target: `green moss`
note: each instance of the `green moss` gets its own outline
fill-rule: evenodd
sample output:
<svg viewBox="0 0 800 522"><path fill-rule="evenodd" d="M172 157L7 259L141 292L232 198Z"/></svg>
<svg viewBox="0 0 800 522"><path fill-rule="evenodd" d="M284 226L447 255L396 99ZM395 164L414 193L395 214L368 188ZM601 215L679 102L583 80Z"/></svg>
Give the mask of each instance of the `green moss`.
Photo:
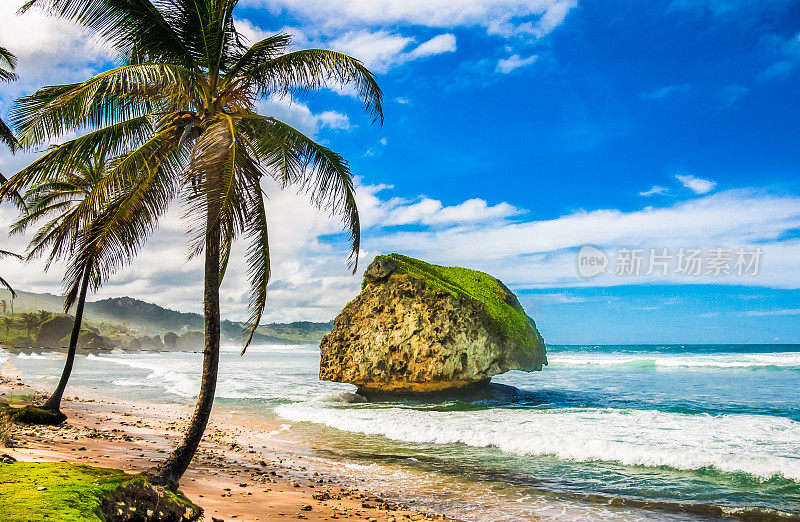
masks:
<svg viewBox="0 0 800 522"><path fill-rule="evenodd" d="M65 463L18 463L0 464L0 520L12 522L37 520L70 521L103 521L107 519L101 508L104 499L127 500L128 492L140 486L150 489L147 479L141 475L131 476L120 470ZM160 499L176 508L187 508L198 517L201 510L179 492L174 492L158 489Z"/></svg>
<svg viewBox="0 0 800 522"><path fill-rule="evenodd" d="M60 412L42 408L31 405L24 406L26 407L16 409L12 416L15 422L27 424L44 425L50 425L57 426L67 419L66 415Z"/></svg>
<svg viewBox="0 0 800 522"><path fill-rule="evenodd" d="M430 264L420 260L395 253L386 256L398 264L393 276L407 274L423 278L429 291L445 290L453 296L473 299L481 302L503 337L523 346L530 346L540 343L541 339L534 322L525 312L516 297L496 278L483 272L460 267L448 267Z"/></svg>

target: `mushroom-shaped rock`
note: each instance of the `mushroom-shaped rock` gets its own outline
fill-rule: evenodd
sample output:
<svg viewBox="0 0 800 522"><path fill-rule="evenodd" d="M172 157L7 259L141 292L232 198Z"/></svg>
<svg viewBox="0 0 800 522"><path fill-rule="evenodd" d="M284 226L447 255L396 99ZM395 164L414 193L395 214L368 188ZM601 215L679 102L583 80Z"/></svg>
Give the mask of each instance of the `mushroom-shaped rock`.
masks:
<svg viewBox="0 0 800 522"><path fill-rule="evenodd" d="M465 387L474 383L487 382L492 376L512 370L537 371L547 364L544 343L532 319L526 315L515 295L499 280L485 273L464 268L438 266L397 254L377 257L366 270L361 293L345 307L335 320L333 331L324 337L321 342L320 379L355 384L363 392L425 393Z"/></svg>

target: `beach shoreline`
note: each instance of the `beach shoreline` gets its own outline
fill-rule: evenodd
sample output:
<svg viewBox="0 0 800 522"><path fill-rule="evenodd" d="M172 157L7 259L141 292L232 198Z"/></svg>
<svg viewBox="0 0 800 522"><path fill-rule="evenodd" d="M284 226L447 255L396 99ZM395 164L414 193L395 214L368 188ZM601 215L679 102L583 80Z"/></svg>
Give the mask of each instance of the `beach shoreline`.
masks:
<svg viewBox="0 0 800 522"><path fill-rule="evenodd" d="M365 488L347 484L321 469L315 469L296 454L282 451L278 442L274 447L263 443L264 435L281 431L230 410L216 408L198 453L180 483L180 488L189 499L203 508L205 520L255 521L289 519L328 520L340 519L397 522L412 520L455 520L442 514L426 512L389 502ZM17 425L12 434L13 446L0 451L21 462L66 462L121 469L129 473L140 473L165 457L178 441L192 411L188 404L143 404L111 399L83 399L71 397L64 401L62 408L69 418L63 425L54 427ZM42 392L18 380L0 379L0 400ZM253 433L261 435L258 447L247 442Z"/></svg>

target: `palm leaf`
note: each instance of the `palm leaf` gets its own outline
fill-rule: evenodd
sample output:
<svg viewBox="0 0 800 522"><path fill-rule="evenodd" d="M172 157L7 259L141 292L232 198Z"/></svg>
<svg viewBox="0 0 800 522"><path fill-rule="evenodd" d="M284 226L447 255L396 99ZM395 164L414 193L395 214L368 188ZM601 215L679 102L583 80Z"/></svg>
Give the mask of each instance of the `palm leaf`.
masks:
<svg viewBox="0 0 800 522"><path fill-rule="evenodd" d="M147 63L128 65L107 71L85 82L44 88L17 101L11 112L12 122L19 132L19 142L28 148L49 141L56 141L70 130L83 127L96 128L119 123L129 119L140 117L160 110L166 112L174 110L203 94L202 86L193 72L183 67L168 64Z"/></svg>
<svg viewBox="0 0 800 522"><path fill-rule="evenodd" d="M323 49L308 49L288 53L254 66L248 71L247 76L261 95L278 94L290 94L296 91L304 92L334 85L341 86L352 84L362 100L365 110L372 115L374 121L383 123L382 100L382 93L373 74L358 60L342 53Z"/></svg>
<svg viewBox="0 0 800 522"><path fill-rule="evenodd" d="M183 39L171 22L176 17L180 15L174 1L158 1L159 9L149 0L30 0L19 9L22 14L32 8L40 9L53 16L72 21L90 29L104 41L109 43L131 62L160 61L183 65L192 69L195 65L195 56L184 46Z"/></svg>
<svg viewBox="0 0 800 522"><path fill-rule="evenodd" d="M16 67L17 63L17 57L6 48L0 46L0 82L11 82L17 80L18 76L12 72Z"/></svg>
<svg viewBox="0 0 800 522"><path fill-rule="evenodd" d="M358 213L351 173L348 164L340 155L321 145L291 126L275 119L253 114L240 116L243 134L255 144L260 160L282 187L294 185L309 193L313 204L341 217L350 237L351 245L350 263L355 274L357 267L360 244L360 219Z"/></svg>

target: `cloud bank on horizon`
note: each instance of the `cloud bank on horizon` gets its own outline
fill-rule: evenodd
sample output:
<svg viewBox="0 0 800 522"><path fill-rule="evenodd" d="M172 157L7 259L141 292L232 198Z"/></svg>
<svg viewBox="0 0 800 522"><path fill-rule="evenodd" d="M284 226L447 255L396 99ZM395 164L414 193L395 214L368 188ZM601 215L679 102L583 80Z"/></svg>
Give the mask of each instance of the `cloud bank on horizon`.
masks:
<svg viewBox="0 0 800 522"><path fill-rule="evenodd" d="M541 299L563 306L596 302L591 292L604 295L597 308L634 287L646 288L656 302L673 288L698 285L711 294L743 286L774 298L720 304L761 324L753 339L771 339L769 318L781 318L784 332L797 325L795 292L800 286L800 195L796 183L798 154L785 145L796 141L798 108L779 103L800 70L799 33L782 21L797 9L788 1L663 1L644 7L620 7L611 19L602 7L571 0L463 0L456 2L440 0L241 0L236 25L251 43L277 31L290 33L296 47L326 46L356 56L377 73L386 96L387 124L382 128L371 127L347 89L335 89L305 98L271 98L261 101L258 110L277 116L345 154L358 176L358 199L364 233L359 274L349 275L344 262L347 251L338 223L314 211L299 193L283 192L266 182L274 261L266 321L328 320L358 292L361 272L376 253L397 251L438 263L469 266L495 274L519 292L524 304L540 311ZM16 18L14 1L0 5L0 43L19 54L19 83L0 86L0 114L6 115L12 100L43 85L79 80L112 65L105 46L76 27L33 12ZM182 310L199 311L202 292L200 260L187 261L181 210L176 204L134 264L105 286L98 296L128 295ZM753 277L643 273L627 279L609 271L595 278L581 278L576 268L578 250L588 244L607 251L696 248L762 248L760 271ZM22 290L59 292L61 275L57 265L43 276L40 262L24 265L8 260L2 273ZM232 260L222 289L225 316L242 319L248 298L244 267ZM720 39L732 63L698 50L696 67L682 46L693 38ZM11 173L34 156L0 151L0 172ZM646 21L681 21L685 28L650 36L639 24ZM627 312L645 325L656 308L633 298ZM16 211L6 205L0 208L0 238L5 236ZM570 319L556 318L551 330L569 342ZM769 135L742 145L734 129ZM726 309L691 312L709 325ZM14 236L1 247L21 251L27 238ZM760 43L751 48L739 48L743 34ZM653 68L652 53L662 53L660 67ZM703 71L715 59L719 71Z"/></svg>

